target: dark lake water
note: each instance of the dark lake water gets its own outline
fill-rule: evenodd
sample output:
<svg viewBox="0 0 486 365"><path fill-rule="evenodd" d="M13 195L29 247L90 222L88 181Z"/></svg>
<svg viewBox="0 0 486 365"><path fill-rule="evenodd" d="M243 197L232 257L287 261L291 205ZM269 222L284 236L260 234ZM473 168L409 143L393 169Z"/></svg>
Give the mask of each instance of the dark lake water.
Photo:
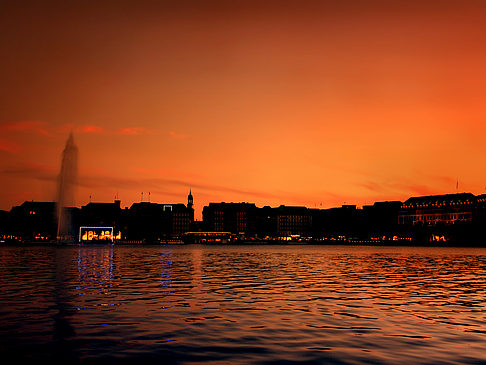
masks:
<svg viewBox="0 0 486 365"><path fill-rule="evenodd" d="M442 363L486 363L486 249L389 247L313 246L242 246L224 247L191 245L167 247L34 247L28 248L0 247L0 361L45 360L61 363L190 363L199 362L222 363L334 363Z"/></svg>

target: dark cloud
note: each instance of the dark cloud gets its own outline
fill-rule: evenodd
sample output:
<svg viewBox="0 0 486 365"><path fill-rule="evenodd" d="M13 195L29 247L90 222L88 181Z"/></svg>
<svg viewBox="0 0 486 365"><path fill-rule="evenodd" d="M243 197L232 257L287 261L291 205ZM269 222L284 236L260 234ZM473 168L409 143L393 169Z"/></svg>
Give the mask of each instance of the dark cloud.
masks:
<svg viewBox="0 0 486 365"><path fill-rule="evenodd" d="M165 187L167 188L176 186L177 187L192 188L207 191L214 193L229 193L236 194L247 197L270 198L272 199L283 198L284 196L276 194L265 192L235 188L217 185L195 183L195 181L157 178L135 178L104 176L91 176L89 177L80 177L79 181L79 185L84 187L91 188L113 187L131 189L142 189L146 191L150 189L154 191L157 189L161 190ZM168 190L162 190L166 192Z"/></svg>
<svg viewBox="0 0 486 365"><path fill-rule="evenodd" d="M109 187L115 187L119 189L136 189L146 191L158 191L171 196L170 187L180 187L197 189L214 193L228 193L237 194L247 198L256 198L281 199L289 196L287 196L265 192L216 185L195 183L194 181L173 179L153 178L119 177L96 174L98 175L80 176L78 180L78 185L82 187L93 189L99 189ZM0 169L0 174L10 175L26 179L46 180L55 182L57 178L57 170L52 167L39 164L29 164L4 167Z"/></svg>
<svg viewBox="0 0 486 365"><path fill-rule="evenodd" d="M396 196L397 193L404 195L429 195L434 194L434 189L426 185L422 184L403 182L405 183L391 182L367 181L358 185L368 190L381 195L385 195Z"/></svg>
<svg viewBox="0 0 486 365"><path fill-rule="evenodd" d="M14 176L29 179L53 181L57 180L57 174L54 168L47 166L39 164L31 163L26 163L13 166L7 166L0 169L0 174Z"/></svg>

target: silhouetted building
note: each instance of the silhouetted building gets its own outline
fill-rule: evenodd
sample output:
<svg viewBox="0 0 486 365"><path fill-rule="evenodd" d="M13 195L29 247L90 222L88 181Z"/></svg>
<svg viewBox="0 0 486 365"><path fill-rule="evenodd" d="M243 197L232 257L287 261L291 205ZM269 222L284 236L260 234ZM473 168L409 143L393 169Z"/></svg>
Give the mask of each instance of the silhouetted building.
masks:
<svg viewBox="0 0 486 365"><path fill-rule="evenodd" d="M476 210L477 199L472 193L462 193L458 194L452 194L417 197L413 197L407 200L402 206L398 216L398 223L404 225L426 225L431 226L439 224L450 224L472 222L474 214Z"/></svg>
<svg viewBox="0 0 486 365"><path fill-rule="evenodd" d="M228 232L249 238L254 237L265 238L286 237L294 235L304 236L308 236L312 235L312 210L303 207L287 206L283 205L277 208L273 208L266 206L262 208L258 208L252 203L211 203L203 208L203 219L206 231L223 232Z"/></svg>
<svg viewBox="0 0 486 365"><path fill-rule="evenodd" d="M4 210L0 210L0 234L3 234L7 232L8 222L9 212Z"/></svg>
<svg viewBox="0 0 486 365"><path fill-rule="evenodd" d="M363 213L364 225L368 233L372 232L376 233L377 232L396 232L398 228L398 215L403 203L399 201L387 201L383 202L376 202L372 205L366 206L363 207Z"/></svg>
<svg viewBox="0 0 486 365"><path fill-rule="evenodd" d="M256 235L260 238L272 238L277 236L278 227L277 208L272 208L269 206L265 206L261 208L257 208L257 213L255 217L255 230Z"/></svg>
<svg viewBox="0 0 486 365"><path fill-rule="evenodd" d="M8 224L8 233L25 240L48 240L55 239L57 234L57 224L56 203L52 202L41 202L27 201L19 206L13 207L9 213Z"/></svg>
<svg viewBox="0 0 486 365"><path fill-rule="evenodd" d="M486 194L481 194L483 195L478 195L476 198L476 208L475 215L473 219L479 224L484 227L486 227Z"/></svg>
<svg viewBox="0 0 486 365"><path fill-rule="evenodd" d="M190 191L188 195L188 201L187 208L192 209L193 207L193 202L192 189L190 189Z"/></svg>
<svg viewBox="0 0 486 365"><path fill-rule="evenodd" d="M164 218L168 220L170 229L170 234L175 235L179 235L186 232L190 231L192 224L194 215L194 211L191 206L191 208L189 208L183 204L172 204L170 205L165 205L164 214ZM169 211L167 208L169 206L172 208Z"/></svg>
<svg viewBox="0 0 486 365"><path fill-rule="evenodd" d="M282 205L276 209L277 217L277 235L282 237L295 235L304 236L308 236L312 235L312 219L311 210L305 207L293 206L286 206Z"/></svg>
<svg viewBox="0 0 486 365"><path fill-rule="evenodd" d="M476 196L468 193L413 197L402 203L398 201L377 202L359 209L354 204L328 209L310 209L301 206L257 207L252 203L211 203L203 208L203 222L194 222L194 200L190 189L186 204L163 204L147 202L134 203L131 207L122 209L119 199L109 203L89 203L81 208L67 208L73 231L79 232L80 227L90 228L93 235L97 234L94 227L109 227L110 236L118 240L154 242L192 237L194 242L230 242L242 240L309 240L324 241L383 242L387 241L442 242L482 244L486 241L486 194ZM29 241L55 240L57 229L56 202L25 202L21 205L14 207L8 212L0 211L0 238Z"/></svg>
<svg viewBox="0 0 486 365"><path fill-rule="evenodd" d="M190 213L190 218L191 222L194 222L194 201L192 193L192 189L190 189L190 191L188 195L188 199L187 208Z"/></svg>
<svg viewBox="0 0 486 365"><path fill-rule="evenodd" d="M318 231L321 236L328 237L355 235L363 231L363 209L357 209L356 205L343 205L342 207L326 209L318 213L319 217L318 221L319 225L316 225L315 230Z"/></svg>
<svg viewBox="0 0 486 365"><path fill-rule="evenodd" d="M156 240L162 236L162 233L166 231L162 217L163 206L161 204L146 202L141 202L137 203L133 203L130 208L123 211L123 223L122 238L130 240L141 240L146 239L150 241Z"/></svg>
<svg viewBox="0 0 486 365"><path fill-rule="evenodd" d="M406 231L413 233L415 241L420 242L450 242L454 244L480 244L484 245L486 241L486 222L485 195L475 196L470 193L460 193L458 194L451 194L417 197L410 198L403 205L399 213L398 222Z"/></svg>
<svg viewBox="0 0 486 365"><path fill-rule="evenodd" d="M79 230L79 226L104 227L106 226L113 227L114 234L117 235L121 230L121 204L120 200L115 200L113 203L91 202L81 208L76 220L78 228Z"/></svg>
<svg viewBox="0 0 486 365"><path fill-rule="evenodd" d="M203 208L203 220L208 231L223 232L227 232L245 235L253 235L255 232L256 208L255 204L249 203L211 203Z"/></svg>
<svg viewBox="0 0 486 365"><path fill-rule="evenodd" d="M81 208L80 224L84 225L103 226L108 225L114 227L118 225L120 217L121 211L121 204L120 200L116 200L112 203L95 203L91 202Z"/></svg>
<svg viewBox="0 0 486 365"><path fill-rule="evenodd" d="M154 241L166 239L189 231L193 220L194 212L192 208L188 208L183 204L162 204L146 202L134 203L127 212L123 212L125 216L122 234L123 237L130 240L140 240L145 239L148 241Z"/></svg>

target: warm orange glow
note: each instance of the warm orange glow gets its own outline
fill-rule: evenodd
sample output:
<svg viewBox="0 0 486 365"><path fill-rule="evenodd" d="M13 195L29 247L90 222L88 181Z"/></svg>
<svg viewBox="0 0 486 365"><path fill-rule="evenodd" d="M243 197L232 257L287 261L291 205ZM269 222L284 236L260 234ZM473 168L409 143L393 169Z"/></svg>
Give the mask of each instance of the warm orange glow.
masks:
<svg viewBox="0 0 486 365"><path fill-rule="evenodd" d="M113 227L80 227L79 234L79 242L100 241L113 241L114 237L113 232Z"/></svg>
<svg viewBox="0 0 486 365"><path fill-rule="evenodd" d="M413 195L454 193L459 178L459 191L485 193L486 174L484 167L486 122L486 50L486 4L479 1L346 1L193 2L187 9L180 2L134 4L115 9L104 3L57 8L38 5L26 6L13 2L0 14L0 46L0 78L2 82L0 117L0 209L7 209L26 200L54 200L62 148L69 131L73 130L80 153L81 180L77 194L78 205L92 201L111 201L117 193L125 206L140 200L141 192L151 192L151 201L167 203L185 202L190 187L194 193L196 218L209 201L249 201L261 206L286 204L322 208L351 204L364 205L379 200L404 200Z"/></svg>

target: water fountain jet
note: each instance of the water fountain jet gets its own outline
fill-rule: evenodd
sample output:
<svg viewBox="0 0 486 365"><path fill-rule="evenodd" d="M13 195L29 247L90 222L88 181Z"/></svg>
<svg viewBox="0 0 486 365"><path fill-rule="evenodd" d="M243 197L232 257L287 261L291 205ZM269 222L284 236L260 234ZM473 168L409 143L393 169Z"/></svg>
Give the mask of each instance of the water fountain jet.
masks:
<svg viewBox="0 0 486 365"><path fill-rule="evenodd" d="M58 178L57 203L57 216L58 222L57 237L58 241L70 241L74 240L74 233L72 227L72 219L69 208L74 206L75 187L77 183L78 173L78 149L74 142L73 134L71 132L70 134L62 154L61 169Z"/></svg>

